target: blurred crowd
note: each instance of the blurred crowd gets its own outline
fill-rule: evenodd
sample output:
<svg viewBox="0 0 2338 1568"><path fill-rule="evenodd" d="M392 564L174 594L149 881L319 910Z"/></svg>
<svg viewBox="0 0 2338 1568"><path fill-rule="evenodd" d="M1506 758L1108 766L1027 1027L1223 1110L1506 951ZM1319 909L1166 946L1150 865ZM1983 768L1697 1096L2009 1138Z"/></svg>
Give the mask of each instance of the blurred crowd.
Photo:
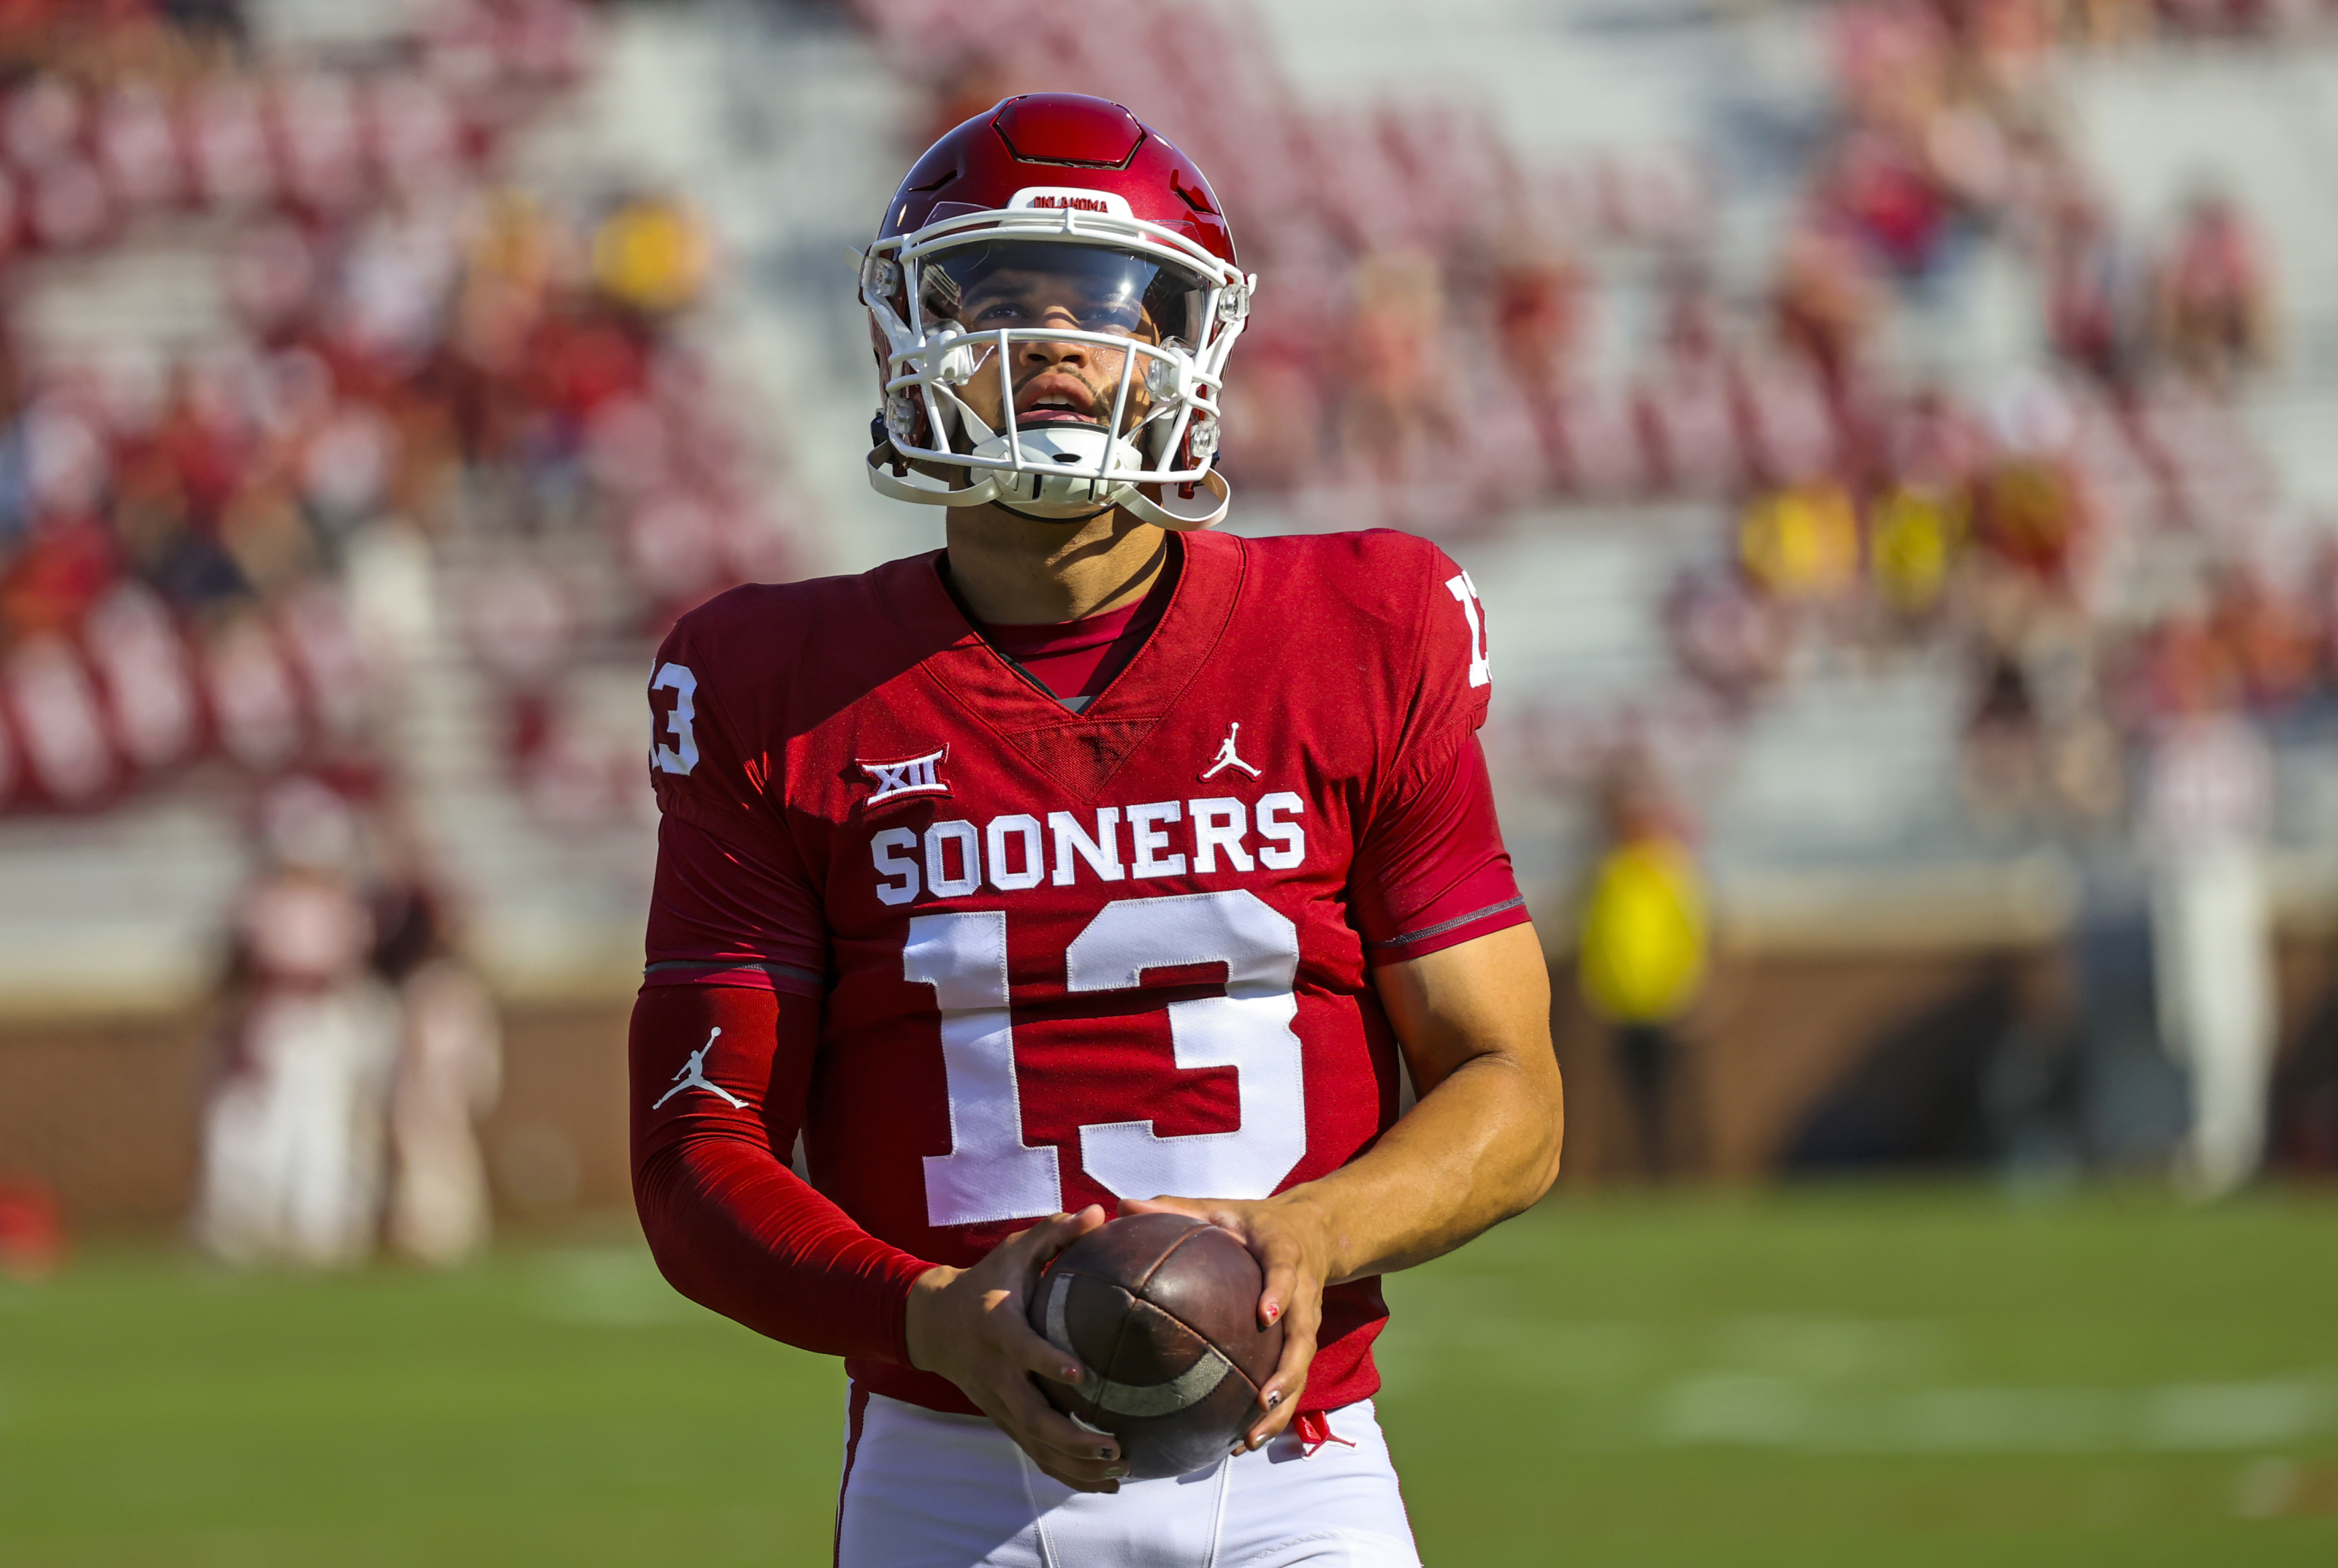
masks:
<svg viewBox="0 0 2338 1568"><path fill-rule="evenodd" d="M467 658L493 688L508 763L553 819L585 822L634 808L638 747L570 733L561 675L581 639L646 645L675 612L738 580L788 574L791 546L748 440L681 327L713 261L704 225L662 192L609 187L564 205L503 175L509 149L587 70L596 16L575 0L447 0L414 30L331 53L267 51L248 35L235 5L115 3L15 5L0 13L0 268L17 302L0 348L0 807L90 808L214 760L233 778L263 780L288 769L364 776L395 764L382 733L396 720L405 662ZM44 331L40 301L61 280L101 288L111 261L192 255L212 308L154 325L151 299L119 299L131 327L91 339ZM414 646L416 583L459 536L472 567L447 649ZM614 587L580 604L567 579L603 557Z"/></svg>
<svg viewBox="0 0 2338 1568"><path fill-rule="evenodd" d="M1733 701L1779 677L1797 619L1818 618L1837 640L1871 648L1949 635L1968 648L1975 671L1968 784L1980 812L2113 821L2126 804L2117 749L2166 720L2210 707L2286 711L2331 681L2330 559L2284 560L2273 475L2229 405L2274 353L2275 305L2264 240L2231 195L2204 189L2162 236L2123 233L2097 174L2071 151L2061 125L2053 56L2063 36L2126 36L2140 24L2101 6L2065 11L2038 0L1961 4L1861 4L1832 13L1838 113L1812 159L1804 206L1780 260L1774 296L1776 327L1821 377L1839 445L1836 460L1759 488L1739 514L1736 589L1749 603L1714 608L1714 593L1684 592L1674 628L1686 667ZM1895 385L1872 351L1893 310L1922 300L1980 246L1996 247L2040 279L2048 359L1974 400L1936 385ZM2169 7L2171 22L2203 25L2209 8Z"/></svg>
<svg viewBox="0 0 2338 1568"><path fill-rule="evenodd" d="M257 802L253 824L260 860L231 915L229 958L217 1015L215 1067L205 1107L196 1236L227 1262L336 1266L363 1260L385 1240L411 1259L437 1266L462 1261L485 1243L489 1223L488 1187L475 1122L496 1100L501 1078L500 1027L487 994L458 956L448 897L413 827L379 801L359 804L314 779L290 778L270 788Z"/></svg>

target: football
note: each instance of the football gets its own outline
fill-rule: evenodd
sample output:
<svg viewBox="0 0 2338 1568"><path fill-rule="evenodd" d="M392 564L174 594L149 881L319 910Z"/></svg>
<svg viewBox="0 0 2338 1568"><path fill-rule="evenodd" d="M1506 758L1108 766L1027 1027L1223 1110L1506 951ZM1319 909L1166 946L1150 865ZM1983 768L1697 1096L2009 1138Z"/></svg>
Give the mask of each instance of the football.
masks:
<svg viewBox="0 0 2338 1568"><path fill-rule="evenodd" d="M1180 1475L1208 1465L1225 1455L1256 1413L1257 1393L1282 1353L1283 1326L1258 1327L1257 1304L1263 1289L1262 1270L1243 1242L1231 1232L1180 1215L1151 1214L1117 1219L1072 1244L1044 1272L1029 1308L1034 1329L1078 1359L1087 1375L1076 1387L1042 1377L1039 1384L1053 1404L1083 1423L1118 1437L1132 1479Z"/></svg>

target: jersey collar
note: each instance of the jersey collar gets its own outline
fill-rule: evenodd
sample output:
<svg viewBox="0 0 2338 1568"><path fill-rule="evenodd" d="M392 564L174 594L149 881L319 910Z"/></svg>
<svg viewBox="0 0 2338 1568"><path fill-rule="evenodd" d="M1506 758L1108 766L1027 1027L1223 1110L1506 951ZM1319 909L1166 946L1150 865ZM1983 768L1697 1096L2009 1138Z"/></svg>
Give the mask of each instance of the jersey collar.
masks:
<svg viewBox="0 0 2338 1568"><path fill-rule="evenodd" d="M1244 575L1245 552L1238 537L1198 532L1178 535L1184 564L1160 622L1129 663L1083 711L1075 713L1020 673L980 635L947 589L936 567L944 552L931 552L889 564L882 597L893 617L916 644L933 648L919 668L1002 734L1044 727L1153 720L1164 716L1205 663L1224 633Z"/></svg>

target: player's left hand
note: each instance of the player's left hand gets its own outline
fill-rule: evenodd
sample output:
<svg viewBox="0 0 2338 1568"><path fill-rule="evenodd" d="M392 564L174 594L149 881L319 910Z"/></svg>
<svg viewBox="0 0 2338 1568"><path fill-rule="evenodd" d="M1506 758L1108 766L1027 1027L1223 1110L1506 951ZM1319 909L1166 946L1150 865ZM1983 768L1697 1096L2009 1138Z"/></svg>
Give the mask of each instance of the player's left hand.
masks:
<svg viewBox="0 0 2338 1568"><path fill-rule="evenodd" d="M1241 1238L1260 1263L1265 1279L1257 1311L1262 1328L1280 1320L1285 1331L1280 1364L1258 1393L1261 1412L1240 1439L1244 1450L1257 1449L1284 1430L1294 1417L1316 1348L1321 1318L1321 1294L1330 1267L1331 1234L1319 1208L1295 1191L1262 1200L1188 1199L1174 1196L1121 1202L1121 1214L1177 1213L1228 1230Z"/></svg>

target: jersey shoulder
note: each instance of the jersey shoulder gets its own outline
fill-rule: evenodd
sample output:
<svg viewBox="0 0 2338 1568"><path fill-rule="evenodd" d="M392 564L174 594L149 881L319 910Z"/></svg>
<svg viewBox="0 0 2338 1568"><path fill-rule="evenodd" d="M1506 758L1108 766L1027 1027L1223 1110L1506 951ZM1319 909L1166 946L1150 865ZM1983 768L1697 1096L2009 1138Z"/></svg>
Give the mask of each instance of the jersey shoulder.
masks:
<svg viewBox="0 0 2338 1568"><path fill-rule="evenodd" d="M1466 573L1437 544L1390 528L1351 532L1245 540L1245 612L1275 623L1277 636L1303 639L1312 630L1318 636L1364 643L1414 675L1441 673L1442 665L1460 662L1468 687L1483 687L1484 646L1483 612Z"/></svg>
<svg viewBox="0 0 2338 1568"><path fill-rule="evenodd" d="M761 704L807 699L825 707L865 694L914 666L931 652L933 638L918 636L894 612L905 583L932 569L930 554L889 562L864 573L732 588L683 614L669 633L658 659L689 665L703 686Z"/></svg>
<svg viewBox="0 0 2338 1568"><path fill-rule="evenodd" d="M871 603L868 582L876 573L806 579L784 583L747 583L729 589L678 617L668 642L693 649L752 656L757 662L782 663L824 643L830 631L849 624Z"/></svg>
<svg viewBox="0 0 2338 1568"><path fill-rule="evenodd" d="M1491 680L1482 610L1468 574L1432 542L1394 530L1377 530L1245 540L1245 612L1255 635L1272 636L1278 647L1325 671L1338 671L1345 700L1380 707L1410 737L1426 737L1457 722L1474 730L1484 722Z"/></svg>
<svg viewBox="0 0 2338 1568"><path fill-rule="evenodd" d="M1244 540L1250 576L1274 594L1321 593L1363 612L1388 619L1417 619L1439 583L1460 570L1443 551L1429 540L1390 528L1325 534L1281 535Z"/></svg>

